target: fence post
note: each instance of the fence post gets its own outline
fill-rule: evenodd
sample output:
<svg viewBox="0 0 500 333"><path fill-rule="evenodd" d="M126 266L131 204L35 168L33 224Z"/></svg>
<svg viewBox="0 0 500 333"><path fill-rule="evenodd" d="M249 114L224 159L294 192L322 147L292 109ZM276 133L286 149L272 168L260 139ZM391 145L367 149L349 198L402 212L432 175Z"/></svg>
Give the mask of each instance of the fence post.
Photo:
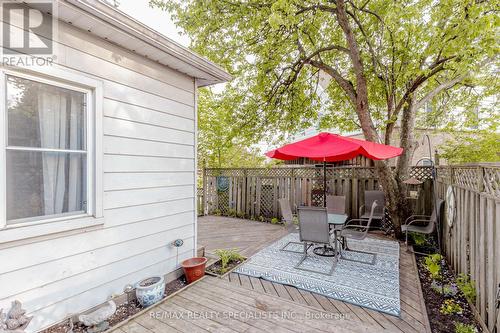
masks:
<svg viewBox="0 0 500 333"><path fill-rule="evenodd" d="M203 163L203 168L202 173L203 171L202 186L202 214L207 216L208 212L207 210L208 206L207 185L206 165L206 160L204 160Z"/></svg>
<svg viewBox="0 0 500 333"><path fill-rule="evenodd" d="M477 189L480 193L484 192L484 187L485 189L484 182L484 169L482 166L478 166L477 171L477 183L478 187Z"/></svg>

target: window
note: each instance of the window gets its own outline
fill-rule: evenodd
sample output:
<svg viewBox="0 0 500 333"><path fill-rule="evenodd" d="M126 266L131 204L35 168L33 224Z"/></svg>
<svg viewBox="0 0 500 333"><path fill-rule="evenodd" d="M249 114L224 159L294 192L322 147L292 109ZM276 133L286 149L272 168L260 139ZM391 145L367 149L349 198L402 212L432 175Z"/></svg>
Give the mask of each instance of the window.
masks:
<svg viewBox="0 0 500 333"><path fill-rule="evenodd" d="M14 70L0 69L0 244L30 238L80 229L93 228L104 223L103 215L102 122L103 82L75 72L49 66L45 67Z"/></svg>
<svg viewBox="0 0 500 333"><path fill-rule="evenodd" d="M6 203L7 224L58 216L62 214L81 214L87 212L87 152L86 93L7 74L6 79L7 126L6 177Z"/></svg>

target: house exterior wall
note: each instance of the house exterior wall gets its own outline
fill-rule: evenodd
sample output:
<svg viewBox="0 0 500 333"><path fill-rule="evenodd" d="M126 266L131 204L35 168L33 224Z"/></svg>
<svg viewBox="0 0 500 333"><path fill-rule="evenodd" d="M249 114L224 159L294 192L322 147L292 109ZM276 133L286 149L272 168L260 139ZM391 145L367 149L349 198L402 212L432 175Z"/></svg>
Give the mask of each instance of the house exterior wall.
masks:
<svg viewBox="0 0 500 333"><path fill-rule="evenodd" d="M182 260L195 255L196 245L195 157L196 141L195 79L114 45L64 23L59 23L59 40L55 62L59 68L101 81L103 86L102 157L102 170L95 170L103 176L103 225L0 244L0 308L9 309L11 301L18 299L34 318L27 331L32 332L49 326L73 314L83 311L103 302L113 294L120 294L126 284L132 284L146 277L173 272ZM178 253L170 244L180 237L184 242Z"/></svg>

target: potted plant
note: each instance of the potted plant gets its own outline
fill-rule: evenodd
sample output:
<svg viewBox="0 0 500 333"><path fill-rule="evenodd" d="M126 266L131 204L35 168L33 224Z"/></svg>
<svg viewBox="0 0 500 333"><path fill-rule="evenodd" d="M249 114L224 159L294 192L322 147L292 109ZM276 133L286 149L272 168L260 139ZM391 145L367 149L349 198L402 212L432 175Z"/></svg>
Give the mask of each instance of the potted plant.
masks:
<svg viewBox="0 0 500 333"><path fill-rule="evenodd" d="M199 279L204 276L205 272L205 268L207 260L207 258L203 257L195 257L182 261L181 266L182 266L188 283L191 283Z"/></svg>
<svg viewBox="0 0 500 333"><path fill-rule="evenodd" d="M236 249L216 249L215 252L219 259L214 263L207 268L207 272L208 274L221 277L228 273L237 267L247 259L239 253Z"/></svg>
<svg viewBox="0 0 500 333"><path fill-rule="evenodd" d="M146 307L150 306L156 303L162 299L164 295L165 287L165 282L163 276L153 276L140 281L136 285L136 297L138 301L141 306Z"/></svg>

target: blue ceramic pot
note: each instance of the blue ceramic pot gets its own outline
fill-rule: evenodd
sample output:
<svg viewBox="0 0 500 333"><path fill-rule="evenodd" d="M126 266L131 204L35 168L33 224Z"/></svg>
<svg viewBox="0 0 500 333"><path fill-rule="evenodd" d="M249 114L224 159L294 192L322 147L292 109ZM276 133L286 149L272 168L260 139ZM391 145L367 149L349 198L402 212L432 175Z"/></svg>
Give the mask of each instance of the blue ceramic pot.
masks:
<svg viewBox="0 0 500 333"><path fill-rule="evenodd" d="M146 307L150 306L156 303L162 299L164 294L165 288L165 282L163 277L159 276L154 276L141 281L136 284L136 296L138 301L141 306Z"/></svg>

